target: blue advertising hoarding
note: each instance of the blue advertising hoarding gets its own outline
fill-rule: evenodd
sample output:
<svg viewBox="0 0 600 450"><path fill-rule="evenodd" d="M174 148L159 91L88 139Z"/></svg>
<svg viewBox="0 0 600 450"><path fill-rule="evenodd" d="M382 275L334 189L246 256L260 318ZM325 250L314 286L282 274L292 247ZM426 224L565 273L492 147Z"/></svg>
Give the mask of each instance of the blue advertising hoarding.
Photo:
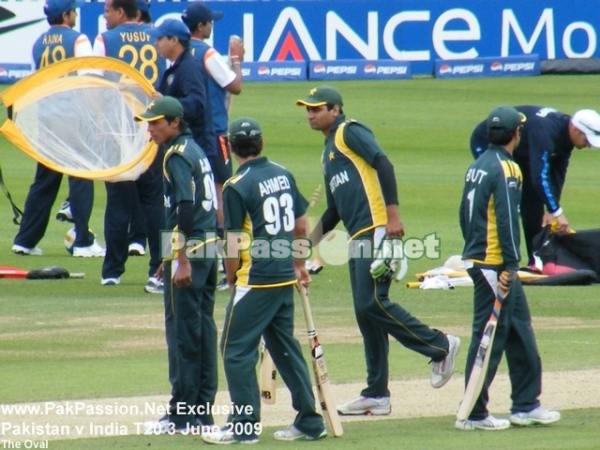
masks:
<svg viewBox="0 0 600 450"><path fill-rule="evenodd" d="M372 61L350 60L339 60L337 61L314 61L309 63L308 77L312 80L346 80L369 79L402 79L411 78L411 63L404 61Z"/></svg>
<svg viewBox="0 0 600 450"><path fill-rule="evenodd" d="M247 62L287 61L386 60L409 61L413 74L432 74L436 60L448 61L492 57L539 55L540 59L600 57L598 34L600 27L600 6L597 1L515 0L454 0L450 1L428 0L380 0L295 0L275 1L207 1L212 9L225 12L223 19L215 23L212 43L222 53L226 53L230 34L236 34L244 38ZM24 1L8 0L0 2L0 30L0 63L28 63L32 42L48 27L43 12L43 1ZM79 13L80 29L92 39L106 26L103 17L104 2L91 2L82 6ZM155 22L170 18L179 18L188 2L152 1L150 11Z"/></svg>
<svg viewBox="0 0 600 450"><path fill-rule="evenodd" d="M527 55L504 58L494 57L480 58L472 60L461 60L451 61L437 60L435 64L435 78L462 78L485 77L529 76L540 74L539 56L535 55Z"/></svg>

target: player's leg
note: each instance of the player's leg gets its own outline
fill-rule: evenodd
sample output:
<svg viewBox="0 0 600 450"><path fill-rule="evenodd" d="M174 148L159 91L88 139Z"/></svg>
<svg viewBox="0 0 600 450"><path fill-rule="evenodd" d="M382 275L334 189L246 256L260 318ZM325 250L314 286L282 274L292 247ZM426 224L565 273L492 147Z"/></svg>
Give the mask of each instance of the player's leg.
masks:
<svg viewBox="0 0 600 450"><path fill-rule="evenodd" d="M385 332L393 337L406 347L425 356L430 358L434 361L441 361L448 355L449 345L448 339L443 332L431 328L406 311L400 304L392 302L389 297L390 280L386 282L375 282L370 273L371 259L356 259L354 263L354 285L356 290L353 294L356 315L375 324Z"/></svg>
<svg viewBox="0 0 600 450"><path fill-rule="evenodd" d="M107 196L104 220L104 232L106 247L106 253L102 268L102 285L108 285L119 284L121 275L125 272L125 265L128 256L127 251L127 228L130 220L131 202L133 191L133 182L129 182L105 183Z"/></svg>
<svg viewBox="0 0 600 450"><path fill-rule="evenodd" d="M146 242L147 238L146 226L146 222L143 209L138 195L137 195L136 195L133 206L128 237L128 245L129 256L141 256L145 255ZM137 186L136 188L136 194L137 194Z"/></svg>
<svg viewBox="0 0 600 450"><path fill-rule="evenodd" d="M160 231L165 228L165 221L163 200L162 159L160 151L148 170L138 178L135 183L138 191L138 195L146 218L146 227L150 257L148 276L153 277L157 270L161 260L160 249ZM127 236L127 232L125 232L125 237Z"/></svg>
<svg viewBox="0 0 600 450"><path fill-rule="evenodd" d="M171 282L171 312L173 316L175 349L175 359L177 366L177 377L178 395L173 397L170 402L171 408L170 422L174 423L176 428L196 427L196 413L195 409L200 389L204 348L202 324L202 292L210 266L206 261L193 259L190 263L192 267L192 281L190 285L184 288L176 288ZM212 418L209 413L205 418L212 422ZM213 386L217 380L212 380Z"/></svg>
<svg viewBox="0 0 600 450"><path fill-rule="evenodd" d="M229 421L233 426L234 439L239 440L248 440L252 441L258 439L258 435L254 432L256 424L260 423L260 395L256 372L256 366L259 358L258 349L262 333L273 316L277 302L268 296L271 289L254 289L237 285L227 306L224 326L220 346L232 404L245 406L243 410L234 412L230 417Z"/></svg>
<svg viewBox="0 0 600 450"><path fill-rule="evenodd" d="M14 240L13 253L30 254L43 237L46 231L49 221L52 206L56 199L62 178L62 174L51 170L38 163L36 166L36 173L34 181L29 190L24 208L24 212L18 232Z"/></svg>
<svg viewBox="0 0 600 450"><path fill-rule="evenodd" d="M315 400L308 368L299 343L293 334L294 326L294 309L293 286L270 289L270 298L280 305L275 315L265 330L264 335L266 346L283 380L291 393L293 409L298 412L292 426L301 433L312 438L317 438L324 432L323 418L315 411ZM289 429L277 433L295 433Z"/></svg>
<svg viewBox="0 0 600 450"><path fill-rule="evenodd" d="M69 177L70 204L76 236L73 251L73 256L80 257L101 257L105 256L105 250L96 240L96 238L89 229L89 222L92 210L94 197L94 188L93 181L77 178Z"/></svg>
<svg viewBox="0 0 600 450"><path fill-rule="evenodd" d="M541 394L542 370L541 360L531 322L530 312L521 282L517 279L511 288L514 292L514 299L515 303L505 350L512 390L511 395L512 404L511 413L529 412L540 406L539 398Z"/></svg>
<svg viewBox="0 0 600 450"><path fill-rule="evenodd" d="M475 361L478 348L486 325L491 315L496 297L497 275L496 270L473 268L467 270L474 283L473 316L471 341L467 357L465 372L465 385L468 381ZM512 314L512 310L514 303L512 289L504 300L496 331L486 378L480 396L476 402L469 418L471 420L484 420L488 415L487 406L489 399L489 388L494 378L506 344L509 327L508 323Z"/></svg>
<svg viewBox="0 0 600 450"><path fill-rule="evenodd" d="M528 167L522 167L523 174L522 197L520 209L523 226L523 237L526 245L528 261L526 265L531 266L535 264L533 242L534 237L542 230L542 224L544 213L544 202L539 196L533 185L529 173L524 172L529 170Z"/></svg>
<svg viewBox="0 0 600 450"><path fill-rule="evenodd" d="M214 309L217 270L216 261L212 260L207 260L202 262L198 270L202 271L198 274L205 279L201 292L201 300L200 311L201 319L202 363L199 382L199 392L196 404L205 406L214 404L216 394L218 386L217 355L217 328L213 317ZM203 414L197 415L202 425L207 426L215 424L211 411L207 411Z"/></svg>

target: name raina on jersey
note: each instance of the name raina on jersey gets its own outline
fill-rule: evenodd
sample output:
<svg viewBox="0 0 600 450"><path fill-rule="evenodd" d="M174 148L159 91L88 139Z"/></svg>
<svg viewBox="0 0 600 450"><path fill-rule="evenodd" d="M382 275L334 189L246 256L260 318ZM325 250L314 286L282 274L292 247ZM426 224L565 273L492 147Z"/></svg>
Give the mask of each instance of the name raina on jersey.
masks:
<svg viewBox="0 0 600 450"><path fill-rule="evenodd" d="M63 35L61 34L48 34L43 37L42 44L46 45L57 44L63 44Z"/></svg>

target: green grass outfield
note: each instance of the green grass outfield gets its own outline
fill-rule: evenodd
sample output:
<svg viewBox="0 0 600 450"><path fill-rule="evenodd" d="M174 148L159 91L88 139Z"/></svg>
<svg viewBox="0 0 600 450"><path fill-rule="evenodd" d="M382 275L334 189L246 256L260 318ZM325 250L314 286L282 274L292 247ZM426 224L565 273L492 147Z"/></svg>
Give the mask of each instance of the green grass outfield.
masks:
<svg viewBox="0 0 600 450"><path fill-rule="evenodd" d="M101 260L75 259L66 254L62 241L69 226L51 219L45 238L41 241L44 257L18 257L9 252L16 229L7 201L0 197L0 264L32 269L56 264L87 275L84 280L36 281L0 280L0 403L168 394L161 297L143 293L148 262L143 258L130 258L120 287L100 287ZM443 264L444 260L462 249L457 213L466 168L471 161L468 145L471 129L497 105L536 104L553 107L570 114L581 108L600 109L595 93L600 82L600 76L546 76L529 78L462 80L423 79L367 82L332 82L343 94L347 117L358 119L370 127L395 166L401 209L408 237L424 237L434 231L441 240L441 259L410 261L408 276ZM453 417L357 422L345 423L346 435L313 444L278 444L266 433L261 447L301 448L305 445L334 448L536 449L597 449L600 409L565 410L563 422L551 427L495 433L463 433L453 429ZM308 127L304 109L294 106L294 100L305 96L314 83L247 84L233 103L232 118L246 114L262 123L267 156L291 169L306 197L323 181L319 161L324 136ZM545 371L599 369L600 285L588 287L526 287ZM352 306L346 267L328 267L314 278L311 293L316 326L323 338L330 373L333 383L363 382L365 374L363 354ZM431 291L408 290L400 283L393 285L391 296L415 315L433 327L458 333L464 339L455 375L462 378L471 320L471 290ZM598 150L574 150L561 203L574 230L600 227L600 154ZM199 438L130 436L50 442L50 449L84 449L185 448L200 445ZM22 206L34 174L34 163L0 137L0 162L6 183L18 205ZM429 369L422 357L394 343L390 350L391 379L425 378ZM91 225L103 243L104 184L96 183L96 199ZM215 316L218 326L222 326L227 294L218 292ZM304 345L302 314L298 311L296 323L298 337ZM52 212L68 194L66 181ZM392 399L395 409L404 407L401 395ZM227 387L220 367L220 390ZM315 217L325 208L323 202L315 208ZM424 391L428 401L436 391Z"/></svg>

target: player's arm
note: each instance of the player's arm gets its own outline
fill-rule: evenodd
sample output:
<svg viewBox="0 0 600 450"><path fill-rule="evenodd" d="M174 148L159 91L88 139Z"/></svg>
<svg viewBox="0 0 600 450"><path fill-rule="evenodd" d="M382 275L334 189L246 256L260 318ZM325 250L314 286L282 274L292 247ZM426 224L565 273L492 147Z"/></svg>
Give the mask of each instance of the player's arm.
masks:
<svg viewBox="0 0 600 450"><path fill-rule="evenodd" d="M173 187L173 196L172 200L176 206L177 210L177 227L179 231L185 234L186 238L192 237L194 230L194 194L192 191L192 184L191 168L189 164L182 156L177 153L172 153L167 156L166 169L169 179ZM173 281L178 288L182 288L191 284L191 267L185 251L179 251L177 255L178 266L173 275Z"/></svg>
<svg viewBox="0 0 600 450"><path fill-rule="evenodd" d="M239 57L232 59L232 67L228 66L221 55L213 49L209 49L206 53L204 59L204 64L207 71L219 86L225 89L230 93L236 95L242 92L242 82L241 63Z"/></svg>
<svg viewBox="0 0 600 450"><path fill-rule="evenodd" d="M241 195L233 186L226 184L223 191L223 207L225 219L226 256L224 259L227 283L231 289L235 284L237 279L237 272L241 263L241 255L239 247L239 233L242 233L246 212L244 201Z"/></svg>
<svg viewBox="0 0 600 450"><path fill-rule="evenodd" d="M205 75L199 70L180 70L180 77L178 81L182 94L178 99L183 107L185 119L194 118L197 123L200 122L204 124L204 111L208 101L208 93L206 92Z"/></svg>
<svg viewBox="0 0 600 450"><path fill-rule="evenodd" d="M104 40L102 34L99 34L96 38L93 45L93 55L96 56L102 57L106 56L106 50Z"/></svg>
<svg viewBox="0 0 600 450"><path fill-rule="evenodd" d="M517 270L520 258L519 247L519 208L516 202L517 196L517 189L514 187L509 187L509 181L505 176L503 170L500 169L496 176L489 179L492 184L492 189L495 208L496 223L498 235L498 240L500 245L504 267L508 270Z"/></svg>
<svg viewBox="0 0 600 450"><path fill-rule="evenodd" d="M388 220L386 227L386 237L403 237L405 233L404 225L399 213L398 206L399 205L394 168L392 164L378 144L372 132L360 124L354 123L348 123L345 129L344 140L350 149L361 157L376 170L384 199Z"/></svg>
<svg viewBox="0 0 600 450"><path fill-rule="evenodd" d="M530 176L536 191L543 200L547 211L553 215L557 219L565 219L560 203L560 194L562 187L557 184L552 174L552 170L550 158L555 146L553 141L547 135L543 130L530 130L529 135L529 152ZM564 169L566 174L566 166Z"/></svg>

